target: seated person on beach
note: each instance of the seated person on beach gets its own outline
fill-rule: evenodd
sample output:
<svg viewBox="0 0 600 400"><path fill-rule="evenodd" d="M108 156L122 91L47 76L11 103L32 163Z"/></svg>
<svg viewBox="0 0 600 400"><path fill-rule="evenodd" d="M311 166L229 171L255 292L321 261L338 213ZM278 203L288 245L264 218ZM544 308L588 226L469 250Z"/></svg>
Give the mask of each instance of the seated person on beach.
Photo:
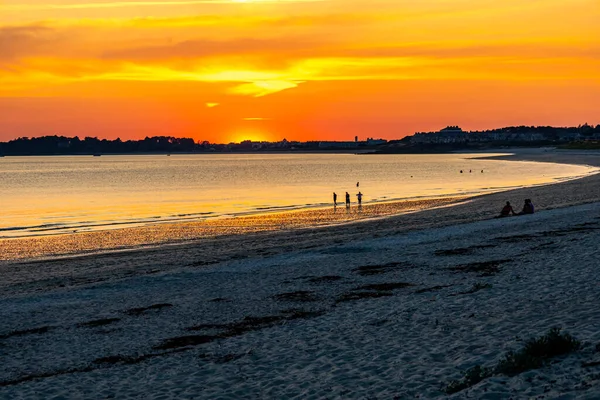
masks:
<svg viewBox="0 0 600 400"><path fill-rule="evenodd" d="M510 202L507 201L505 206L502 209L500 215L495 218L497 218L508 217L510 214L515 215L515 213L510 203Z"/></svg>
<svg viewBox="0 0 600 400"><path fill-rule="evenodd" d="M526 199L522 210L521 212L516 215L534 214L534 207L530 199Z"/></svg>

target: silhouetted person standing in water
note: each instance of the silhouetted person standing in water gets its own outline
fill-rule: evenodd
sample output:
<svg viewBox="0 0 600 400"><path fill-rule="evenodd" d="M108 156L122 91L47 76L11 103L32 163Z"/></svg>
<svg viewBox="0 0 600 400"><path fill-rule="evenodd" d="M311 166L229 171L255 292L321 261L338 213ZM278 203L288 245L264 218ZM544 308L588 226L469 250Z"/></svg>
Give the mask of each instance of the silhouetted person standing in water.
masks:
<svg viewBox="0 0 600 400"><path fill-rule="evenodd" d="M360 192L356 195L358 200L358 205L361 206L362 204L362 198L363 194L359 191Z"/></svg>
<svg viewBox="0 0 600 400"><path fill-rule="evenodd" d="M350 206L350 196L348 192L346 192L345 195L345 199L346 207L349 208Z"/></svg>
<svg viewBox="0 0 600 400"><path fill-rule="evenodd" d="M337 195L334 191L333 193L333 200L334 206L337 206Z"/></svg>
<svg viewBox="0 0 600 400"><path fill-rule="evenodd" d="M359 182L357 182L356 187L359 187Z"/></svg>

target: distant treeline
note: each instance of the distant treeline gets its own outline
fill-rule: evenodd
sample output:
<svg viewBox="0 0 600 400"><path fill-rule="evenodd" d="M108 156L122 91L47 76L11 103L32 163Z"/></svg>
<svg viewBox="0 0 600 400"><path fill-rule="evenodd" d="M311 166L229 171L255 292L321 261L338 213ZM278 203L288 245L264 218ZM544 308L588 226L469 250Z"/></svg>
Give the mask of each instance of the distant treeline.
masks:
<svg viewBox="0 0 600 400"><path fill-rule="evenodd" d="M480 133L538 133L546 136L559 135L562 133L578 133L582 135L592 135L595 133L600 133L600 124L595 126L586 124L575 127L563 127L541 126L514 126L480 131L470 132L475 134Z"/></svg>
<svg viewBox="0 0 600 400"><path fill-rule="evenodd" d="M482 134L491 134L495 133L508 134L530 134L532 133L541 134L547 137L558 136L565 134L579 134L584 136L588 135L592 135L596 133L600 133L600 124L595 126L585 123L585 124L574 127L533 126L513 126L477 131L469 131L468 133L473 135ZM439 132L450 131L463 131L459 126L447 126L439 131ZM438 132L421 132L424 134L434 134Z"/></svg>
<svg viewBox="0 0 600 400"><path fill-rule="evenodd" d="M110 153L114 154L125 153L148 153L193 152L203 148L204 144L196 144L192 138L179 138L163 136L153 137L147 137L142 140L133 140L123 141L119 139L111 140L88 137L82 140L77 137L67 137L54 135L35 138L20 138L6 142L0 142L0 154L7 155L42 155L95 154Z"/></svg>
<svg viewBox="0 0 600 400"><path fill-rule="evenodd" d="M292 143L285 141L265 145L255 146L253 142L246 141L238 144L211 144L206 141L197 143L191 138L177 138L169 136L147 137L141 140L133 140L123 141L118 138L114 140L100 139L93 137L68 137L55 135L35 138L24 137L6 142L0 142L0 155L48 155L109 154L158 153L186 153L215 151L219 152L242 151L285 151L294 150L315 151L324 150L318 141ZM591 125L585 124L575 127L527 126L514 126L475 132L468 132L469 137L474 138L479 134L482 140L487 135L496 133L517 135L535 133L543 135L543 139L531 140L527 142L510 140L498 142L484 140L476 144L453 143L445 144L411 144L411 135L401 140L392 140L382 146L378 146L379 152L432 152L458 150L468 147L509 146L524 146L565 144L578 141L572 134L584 140L600 137L600 125ZM448 128L459 129L457 126Z"/></svg>

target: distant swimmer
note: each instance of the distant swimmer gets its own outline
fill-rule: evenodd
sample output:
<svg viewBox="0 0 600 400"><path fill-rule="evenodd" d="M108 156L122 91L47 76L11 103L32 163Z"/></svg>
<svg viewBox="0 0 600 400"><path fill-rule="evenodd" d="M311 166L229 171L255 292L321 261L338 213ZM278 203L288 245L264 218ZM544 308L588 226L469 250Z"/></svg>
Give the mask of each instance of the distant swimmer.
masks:
<svg viewBox="0 0 600 400"><path fill-rule="evenodd" d="M358 200L358 205L360 206L362 203L362 198L363 194L359 191L360 192L356 195Z"/></svg>
<svg viewBox="0 0 600 400"><path fill-rule="evenodd" d="M346 207L350 207L350 196L348 192L346 192L345 195L345 199Z"/></svg>
<svg viewBox="0 0 600 400"><path fill-rule="evenodd" d="M337 195L334 191L333 193L333 200L334 206L337 206Z"/></svg>

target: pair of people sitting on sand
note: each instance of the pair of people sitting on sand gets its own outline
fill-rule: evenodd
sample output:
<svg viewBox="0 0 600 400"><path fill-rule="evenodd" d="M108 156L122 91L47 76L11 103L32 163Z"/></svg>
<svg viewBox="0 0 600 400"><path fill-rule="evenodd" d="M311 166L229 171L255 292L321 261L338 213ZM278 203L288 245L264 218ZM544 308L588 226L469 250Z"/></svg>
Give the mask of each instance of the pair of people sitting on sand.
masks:
<svg viewBox="0 0 600 400"><path fill-rule="evenodd" d="M511 215L520 215L533 214L534 212L534 206L530 199L525 199L523 208L521 212L517 213L515 213L510 203L510 202L507 201L505 206L502 209L500 214L497 218L507 217Z"/></svg>

